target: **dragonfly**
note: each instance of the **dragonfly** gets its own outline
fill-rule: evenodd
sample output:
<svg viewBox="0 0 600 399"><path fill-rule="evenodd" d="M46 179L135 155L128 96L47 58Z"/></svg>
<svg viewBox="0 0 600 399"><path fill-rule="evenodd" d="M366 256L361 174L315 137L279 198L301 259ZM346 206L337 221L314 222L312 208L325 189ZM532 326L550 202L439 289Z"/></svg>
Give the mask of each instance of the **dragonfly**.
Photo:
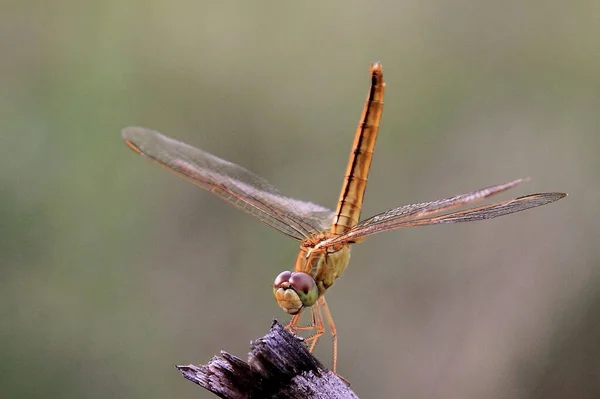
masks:
<svg viewBox="0 0 600 399"><path fill-rule="evenodd" d="M433 201L404 205L362 220L360 216L376 140L382 115L385 86L381 63L372 63L370 69L370 86L356 132L336 209L332 210L313 203L284 196L276 188L261 177L240 166L217 157L209 153L145 127L127 127L122 130L122 137L129 148L186 180L210 192L290 238L301 243L293 271L282 271L273 282L273 292L279 307L292 316L287 328L295 334L302 330L310 335L305 340L311 353L325 330L326 320L333 340L333 372L337 374L338 337L336 327L324 295L345 270L349 262L351 245L357 243L374 234L407 227L468 222L490 219L548 204L563 198L568 194L559 192L538 193L462 210L457 209L511 189L528 179L520 179ZM299 325L300 317L305 309L312 311L310 325Z"/></svg>

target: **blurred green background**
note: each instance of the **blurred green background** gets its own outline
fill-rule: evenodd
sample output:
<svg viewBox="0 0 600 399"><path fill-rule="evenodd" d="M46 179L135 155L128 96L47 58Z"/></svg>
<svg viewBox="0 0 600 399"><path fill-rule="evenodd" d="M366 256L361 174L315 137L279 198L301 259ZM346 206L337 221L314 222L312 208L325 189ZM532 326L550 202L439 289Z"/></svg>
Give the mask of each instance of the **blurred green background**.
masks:
<svg viewBox="0 0 600 399"><path fill-rule="evenodd" d="M250 340L265 334L273 317L288 322L272 298L271 283L279 271L292 268L298 245L201 190L144 161L123 145L119 129L129 125L147 126L204 149L262 175L288 195L335 207L352 139L369 85L369 62L381 60L387 85L384 113L363 213L364 217L406 203L431 200L528 175L534 179L502 198L543 191L566 191L571 196L555 204L488 222L403 230L374 237L354 247L351 265L327 295L339 332L339 369L360 397L453 398L600 398L600 156L600 1L472 1L186 2L109 0L93 2L4 1L0 7L0 387L2 398L207 398L213 396L180 377L173 364L205 363L222 349L245 359ZM330 366L331 342L325 338L316 352Z"/></svg>

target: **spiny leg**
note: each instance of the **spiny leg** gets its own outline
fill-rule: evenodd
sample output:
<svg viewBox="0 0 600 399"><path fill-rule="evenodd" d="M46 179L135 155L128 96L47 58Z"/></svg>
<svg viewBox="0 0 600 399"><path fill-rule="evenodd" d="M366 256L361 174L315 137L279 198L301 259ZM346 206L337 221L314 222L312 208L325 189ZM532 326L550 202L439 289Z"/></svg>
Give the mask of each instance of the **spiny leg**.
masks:
<svg viewBox="0 0 600 399"><path fill-rule="evenodd" d="M323 296L321 305L324 311L329 327L332 336L333 342L333 371L337 376L337 353L338 349L337 342L337 333L334 321L330 312L327 304Z"/></svg>
<svg viewBox="0 0 600 399"><path fill-rule="evenodd" d="M309 353L313 351L319 339L323 334L325 329L322 316L321 310L322 302L323 297L322 296L316 304L311 308L312 317L313 321L313 328L316 329L315 333L307 338L305 339L306 343L311 342L309 349Z"/></svg>
<svg viewBox="0 0 600 399"><path fill-rule="evenodd" d="M310 330L314 329L316 324L314 315L311 311L312 323L309 325L299 326L298 324L302 313L297 314L293 316L289 324L285 326L285 330L286 329L295 334L297 331L301 331Z"/></svg>
<svg viewBox="0 0 600 399"><path fill-rule="evenodd" d="M319 338L323 335L325 329L321 312L320 307L320 302L318 301L311 309L311 324L307 326L299 326L298 324L302 313L297 314L293 316L290 322L285 328L295 335L296 335L298 331L303 331L316 330L315 333L304 339L304 341L307 345L310 341L309 352L313 351Z"/></svg>
<svg viewBox="0 0 600 399"><path fill-rule="evenodd" d="M302 328L298 326L297 325L302 313L297 313L299 314L294 315L290 321L285 327L285 329L289 330L291 333L295 335L298 330Z"/></svg>
<svg viewBox="0 0 600 399"><path fill-rule="evenodd" d="M337 338L337 330L330 311L324 297L321 297L311 309L311 325L307 326L298 326L298 324L301 314L294 315L289 323L285 328L295 334L300 330L309 330L313 329L317 330L314 334L305 339L305 343L311 342L309 348L309 352L313 351L319 338L323 335L325 327L323 321L323 317L321 311L322 308L323 310L329 326L333 341L333 372L349 386L350 382L345 378L337 373L337 355L338 351Z"/></svg>

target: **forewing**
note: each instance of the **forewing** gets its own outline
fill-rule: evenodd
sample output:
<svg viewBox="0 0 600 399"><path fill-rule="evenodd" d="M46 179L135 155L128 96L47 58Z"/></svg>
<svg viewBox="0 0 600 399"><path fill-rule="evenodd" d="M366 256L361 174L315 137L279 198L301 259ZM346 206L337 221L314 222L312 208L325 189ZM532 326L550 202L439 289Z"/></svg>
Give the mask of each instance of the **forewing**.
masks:
<svg viewBox="0 0 600 399"><path fill-rule="evenodd" d="M379 214L359 222L353 230L368 229L380 229L387 230L392 226L400 222L431 216L438 213L484 199L512 188L526 180L527 179L518 179L508 183L490 186L485 188L462 194L438 200L401 206Z"/></svg>
<svg viewBox="0 0 600 399"><path fill-rule="evenodd" d="M476 221L490 219L518 212L551 203L565 197L566 193L544 193L532 194L505 201L499 202L465 210L430 218L420 219L409 222L397 227L419 226L438 224L444 224L466 222Z"/></svg>
<svg viewBox="0 0 600 399"><path fill-rule="evenodd" d="M467 222L493 218L551 203L567 195L563 193L547 193L533 194L509 200L434 217L435 214L479 200L501 192L513 187L525 180L520 179L506 184L493 186L469 193L430 202L407 205L385 212L363 221L345 234L328 241L327 246L343 242L353 242L372 234L406 227L448 223Z"/></svg>
<svg viewBox="0 0 600 399"><path fill-rule="evenodd" d="M208 190L243 211L254 216L276 230L297 240L302 240L329 227L332 223L333 211L315 204L283 196L266 180L242 167L219 158L211 154L143 127L127 127L122 130L122 136L128 146L136 152L147 157L177 175L204 189Z"/></svg>

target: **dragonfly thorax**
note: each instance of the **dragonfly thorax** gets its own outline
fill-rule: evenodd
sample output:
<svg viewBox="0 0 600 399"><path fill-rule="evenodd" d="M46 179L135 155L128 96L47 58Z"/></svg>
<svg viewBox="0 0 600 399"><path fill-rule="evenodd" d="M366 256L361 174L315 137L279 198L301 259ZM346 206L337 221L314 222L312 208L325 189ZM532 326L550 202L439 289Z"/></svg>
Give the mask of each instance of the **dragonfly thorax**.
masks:
<svg viewBox="0 0 600 399"><path fill-rule="evenodd" d="M295 269L296 272L303 272L312 276L319 288L319 296L323 295L325 292L343 272L349 261L350 255L350 246L346 243L331 245L327 244L329 240L336 236L326 233L317 235L303 242L296 260Z"/></svg>

